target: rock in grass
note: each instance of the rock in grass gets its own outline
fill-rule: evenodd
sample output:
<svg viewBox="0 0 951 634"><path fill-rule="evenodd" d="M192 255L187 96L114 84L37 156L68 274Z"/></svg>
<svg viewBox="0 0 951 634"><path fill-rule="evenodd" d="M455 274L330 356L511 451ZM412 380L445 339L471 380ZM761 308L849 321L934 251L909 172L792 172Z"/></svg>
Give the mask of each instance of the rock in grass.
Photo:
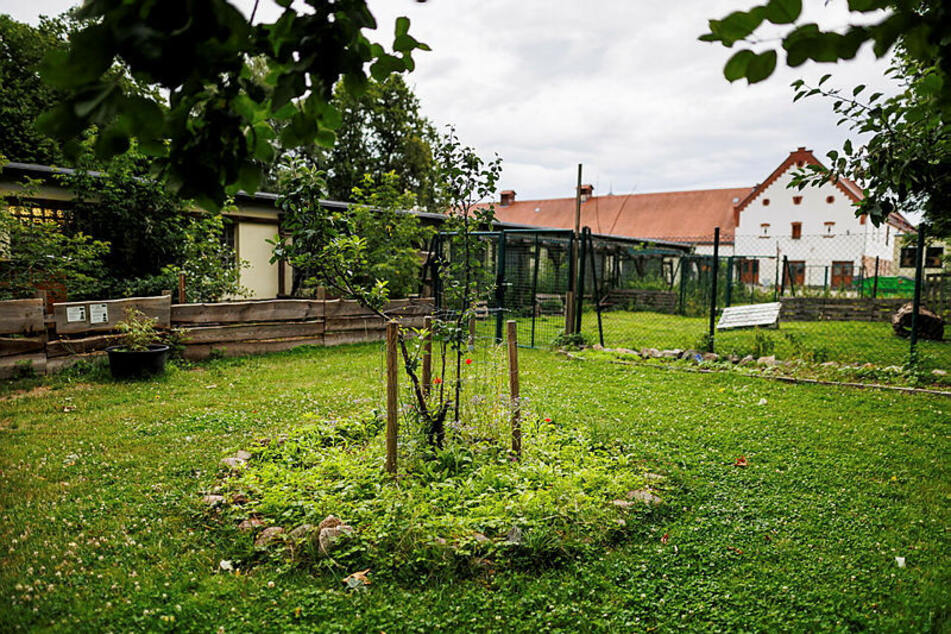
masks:
<svg viewBox="0 0 951 634"><path fill-rule="evenodd" d="M285 532L283 528L274 526L265 529L259 534L255 540L254 545L256 547L265 547L274 541L279 539Z"/></svg>
<svg viewBox="0 0 951 634"><path fill-rule="evenodd" d="M518 526L513 526L508 532L506 536L506 543L511 544L517 545L522 543L523 536L522 531Z"/></svg>
<svg viewBox="0 0 951 634"><path fill-rule="evenodd" d="M224 503L225 499L222 495L210 495L204 495L201 500L204 504L210 507L215 507L219 506Z"/></svg>
<svg viewBox="0 0 951 634"><path fill-rule="evenodd" d="M696 350L692 349L688 349L681 353L680 358L681 360L695 361L700 354L700 352Z"/></svg>
<svg viewBox="0 0 951 634"><path fill-rule="evenodd" d="M661 358L670 359L678 359L683 352L681 349L670 349L668 350L664 350L660 352Z"/></svg>
<svg viewBox="0 0 951 634"><path fill-rule="evenodd" d="M249 452L244 450L239 450L234 457L240 460L247 461L251 459L253 455Z"/></svg>
<svg viewBox="0 0 951 634"><path fill-rule="evenodd" d="M933 369L931 373L935 376L947 376L948 372L944 370L940 369Z"/></svg>
<svg viewBox="0 0 951 634"><path fill-rule="evenodd" d="M745 355L738 363L738 365L745 366L751 365L755 363L755 358L751 355Z"/></svg>
<svg viewBox="0 0 951 634"><path fill-rule="evenodd" d="M489 542L491 540L487 536L480 532L475 532L471 535L476 542L481 543Z"/></svg>
<svg viewBox="0 0 951 634"><path fill-rule="evenodd" d="M330 528L338 526L344 523L340 519L332 515L328 515L324 520L322 520L318 526L318 530L322 530L326 528Z"/></svg>
<svg viewBox="0 0 951 634"><path fill-rule="evenodd" d="M715 353L711 352L706 352L702 354L702 361L707 362L715 362L719 360L719 355Z"/></svg>
<svg viewBox="0 0 951 634"><path fill-rule="evenodd" d="M238 525L238 529L243 532L250 532L265 525L264 524L263 520L253 517L244 520Z"/></svg>
<svg viewBox="0 0 951 634"><path fill-rule="evenodd" d="M319 548L322 553L326 555L330 553L336 546L342 537L353 534L354 530L351 526L342 523L331 527L327 527L319 530L318 539Z"/></svg>
<svg viewBox="0 0 951 634"><path fill-rule="evenodd" d="M630 500L636 500L649 505L655 505L660 504L663 500L648 489L631 490L627 494L627 498Z"/></svg>
<svg viewBox="0 0 951 634"><path fill-rule="evenodd" d="M308 537L314 532L315 528L312 524L304 524L297 527L288 533L288 537L296 542L302 541Z"/></svg>
<svg viewBox="0 0 951 634"><path fill-rule="evenodd" d="M221 464L231 470L236 470L241 468L246 465L247 461L236 456L230 456L232 457L227 457L221 460Z"/></svg>
<svg viewBox="0 0 951 634"><path fill-rule="evenodd" d="M768 366L770 367L775 366L779 363L774 355L773 355L759 357L756 361L756 364L760 366Z"/></svg>

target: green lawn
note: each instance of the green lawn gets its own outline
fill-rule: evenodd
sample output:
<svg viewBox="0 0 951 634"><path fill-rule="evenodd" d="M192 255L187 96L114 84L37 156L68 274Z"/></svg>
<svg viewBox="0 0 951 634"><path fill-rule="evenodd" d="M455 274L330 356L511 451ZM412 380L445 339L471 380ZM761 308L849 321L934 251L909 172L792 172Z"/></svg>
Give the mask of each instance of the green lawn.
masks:
<svg viewBox="0 0 951 634"><path fill-rule="evenodd" d="M842 363L872 363L883 366L906 364L909 353L909 341L894 335L890 323L829 321L815 322L790 321L781 323L778 330L763 329L758 332L774 341L776 358L783 359L813 357L821 361L830 360ZM649 312L633 312L618 311L602 313L605 346L638 349L642 347L669 348L695 348L708 329L709 321L703 318L687 317ZM754 344L757 331L753 329L716 332L716 352L723 354L735 353L742 356L756 352ZM951 370L951 341L923 341L919 342L919 351L926 369L938 368ZM597 342L597 319L595 313L585 313L582 330Z"/></svg>
<svg viewBox="0 0 951 634"><path fill-rule="evenodd" d="M633 443L647 468L667 473L675 484L663 509L648 517L629 543L552 569L511 571L465 579L425 578L398 581L379 576L367 592L351 593L339 581L349 570L318 576L270 563L240 575L220 573L217 566L234 534L208 523L196 499L215 479L219 458L259 437L281 433L308 412L329 416L363 413L380 404L381 346L371 344L211 362L192 370L176 370L156 383L115 384L99 375L48 378L49 391L0 403L0 630L115 631L580 631L951 631L951 461L950 401L937 397L782 384L727 373L703 375L566 359L541 350L522 351L522 388L534 413L580 427L595 437ZM627 345L684 345L690 342L632 341ZM741 454L749 460L746 469L732 466Z"/></svg>

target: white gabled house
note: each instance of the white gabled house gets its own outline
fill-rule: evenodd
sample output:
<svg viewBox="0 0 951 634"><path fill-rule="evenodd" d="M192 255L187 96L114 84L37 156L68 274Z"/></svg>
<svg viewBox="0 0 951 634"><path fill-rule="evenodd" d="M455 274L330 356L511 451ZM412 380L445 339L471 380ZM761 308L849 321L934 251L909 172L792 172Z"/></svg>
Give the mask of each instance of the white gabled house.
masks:
<svg viewBox="0 0 951 634"><path fill-rule="evenodd" d="M860 277L870 277L876 275L876 261L879 276L897 275L897 264L894 260L895 242L901 234L914 233L914 227L899 214L894 213L878 228L864 216L856 216L854 205L862 199L862 189L847 178L800 190L789 186L795 172L808 164L821 164L811 151L801 146L795 151L760 184L736 206L733 253L738 259L749 256L758 260L758 271L741 260L738 264L744 282L768 285L778 281L775 263L787 261L786 282L801 286L837 288L850 285Z"/></svg>

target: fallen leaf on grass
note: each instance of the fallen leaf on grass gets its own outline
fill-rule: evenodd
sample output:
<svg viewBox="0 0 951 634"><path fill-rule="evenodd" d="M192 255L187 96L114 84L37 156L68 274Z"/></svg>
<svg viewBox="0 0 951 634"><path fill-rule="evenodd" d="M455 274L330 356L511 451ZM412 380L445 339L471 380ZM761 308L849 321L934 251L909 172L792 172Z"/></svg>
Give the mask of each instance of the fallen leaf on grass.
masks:
<svg viewBox="0 0 951 634"><path fill-rule="evenodd" d="M665 533L660 539L661 543L663 544L667 544L670 538L669 533Z"/></svg>
<svg viewBox="0 0 951 634"><path fill-rule="evenodd" d="M739 467L744 467L748 466L748 462L745 456L741 455L740 457L735 460L734 466Z"/></svg>
<svg viewBox="0 0 951 634"><path fill-rule="evenodd" d="M367 575L371 569L366 569L366 570L355 572L349 575L342 580L344 584L346 584L349 589L354 589L364 588L372 583L368 578Z"/></svg>
<svg viewBox="0 0 951 634"><path fill-rule="evenodd" d="M728 550L735 552L737 554L743 554L744 551L742 549L735 547L730 546L729 545Z"/></svg>

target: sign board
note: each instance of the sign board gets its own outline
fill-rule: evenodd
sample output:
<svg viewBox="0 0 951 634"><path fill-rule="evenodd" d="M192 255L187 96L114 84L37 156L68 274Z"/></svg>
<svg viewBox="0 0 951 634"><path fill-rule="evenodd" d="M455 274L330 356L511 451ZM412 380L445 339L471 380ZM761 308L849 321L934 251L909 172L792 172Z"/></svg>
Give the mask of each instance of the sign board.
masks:
<svg viewBox="0 0 951 634"><path fill-rule="evenodd" d="M67 322L86 322L86 306L72 306L67 308L66 314L67 316Z"/></svg>
<svg viewBox="0 0 951 634"><path fill-rule="evenodd" d="M103 303L89 304L90 318L90 324L96 324L106 323L109 321L107 304Z"/></svg>
<svg viewBox="0 0 951 634"><path fill-rule="evenodd" d="M779 317L782 304L778 302L729 307L724 308L717 326L718 330L753 327L778 327Z"/></svg>

